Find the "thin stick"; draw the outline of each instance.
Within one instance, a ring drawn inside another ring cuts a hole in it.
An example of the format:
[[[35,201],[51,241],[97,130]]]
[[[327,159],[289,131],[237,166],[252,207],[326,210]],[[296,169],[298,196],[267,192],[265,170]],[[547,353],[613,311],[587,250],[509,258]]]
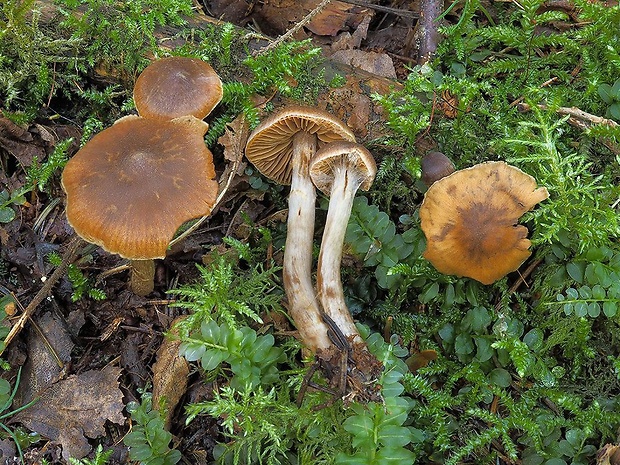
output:
[[[266,53],[276,48],[281,44],[290,38],[303,27],[307,24],[327,6],[332,0],[322,0],[321,3],[305,16],[302,20],[297,23],[290,29],[285,33],[279,37],[274,41],[268,45],[254,52],[253,56],[258,56]]]
[[[69,245],[63,256],[61,263],[55,270],[25,309],[18,321],[14,324],[6,338],[4,348],[0,350],[0,356],[11,342],[19,333],[23,328],[28,320],[34,313],[39,305],[48,295],[54,286],[61,278],[65,273],[69,265],[74,261],[78,254],[77,251],[82,241],[79,237],[75,237]]]
[[[397,16],[410,18],[415,19],[419,18],[421,16],[417,13],[412,11],[384,6],[378,5],[363,1],[359,0],[338,0],[344,3],[360,6],[375,10],[380,12],[385,13],[393,14]]]
[[[568,115],[579,120],[595,124],[603,124],[612,127],[617,127],[619,124],[612,120],[588,113],[576,107],[560,107],[555,109],[556,112],[560,114]],[[531,106],[527,104],[519,104],[519,110],[524,112],[530,110]],[[547,105],[542,104],[537,106],[544,111],[550,108]]]

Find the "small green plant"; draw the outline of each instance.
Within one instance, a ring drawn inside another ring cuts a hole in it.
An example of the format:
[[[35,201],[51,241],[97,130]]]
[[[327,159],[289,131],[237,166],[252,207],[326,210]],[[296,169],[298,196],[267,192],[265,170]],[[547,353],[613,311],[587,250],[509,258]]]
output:
[[[112,454],[113,450],[104,451],[102,445],[98,445],[95,451],[95,455],[93,459],[86,459],[88,458],[81,459],[77,459],[70,457],[69,460],[70,465],[106,465],[109,459]]]
[[[70,264],[67,268],[67,275],[73,289],[71,296],[72,302],[76,302],[86,296],[94,300],[102,300],[106,299],[106,295],[104,291],[93,286],[91,282],[75,264]],[[50,253],[47,258],[50,264],[58,267],[61,263],[62,259],[58,253]]]
[[[608,318],[614,318],[620,305],[620,253],[608,247],[592,248],[577,256],[571,261],[560,267],[552,279],[552,283],[564,283],[571,278],[575,283],[555,295],[555,301],[545,301],[543,305],[552,307],[560,305],[565,315],[574,315],[578,317],[598,318],[601,313]]]
[[[142,396],[141,403],[131,402],[127,405],[127,410],[130,414],[133,422],[132,431],[125,436],[123,441],[129,448],[129,454],[131,459],[139,462],[143,465],[173,465],[181,460],[181,454],[178,450],[169,448],[172,438],[172,434],[165,430],[163,409],[153,409],[151,393],[144,392]]]
[[[50,28],[41,26],[40,21],[41,14],[33,0],[6,0],[0,6],[0,105],[3,109],[10,110],[18,109],[26,115],[25,119],[32,119],[42,103],[47,101],[71,78],[75,79],[75,74],[67,66],[69,52],[76,47],[80,40],[63,38]]]
[[[50,180],[65,164],[68,158],[67,151],[72,142],[72,139],[67,139],[58,143],[53,151],[43,163],[40,163],[35,156],[31,165],[27,170],[26,175],[26,183],[22,186],[11,193],[6,190],[0,191],[0,223],[6,223],[10,222],[15,218],[16,214],[14,206],[24,205],[26,202],[26,195],[35,190],[44,191],[47,187]]]
[[[12,205],[22,205],[26,203],[25,195],[29,190],[25,188],[22,188],[10,193],[7,189],[0,191],[0,223],[9,223],[16,217],[16,213]]]
[[[380,211],[376,205],[369,205],[368,200],[365,196],[358,196],[354,201],[351,215],[345,237],[345,242],[349,244],[355,254],[363,257],[364,266],[375,267],[375,273],[379,286],[385,289],[395,287],[395,282],[398,278],[396,274],[390,274],[389,270],[401,261],[407,258],[413,251],[413,245],[406,241],[407,237],[396,232],[396,226],[385,212]]]
[[[40,162],[36,157],[33,158],[32,163],[26,170],[27,185],[33,190],[37,189],[42,192],[46,190],[49,186],[49,182],[55,174],[59,172],[65,165],[68,160],[68,156],[67,152],[74,140],[70,138],[57,143],[53,151],[44,162]]]
[[[599,85],[598,90],[599,95],[608,107],[605,115],[618,121],[620,121],[620,78],[611,85],[604,83]]]
[[[385,365],[379,383],[382,387],[381,392],[384,399],[383,403],[355,404],[351,405],[351,415],[344,421],[343,428],[352,435],[352,453],[340,452],[335,459],[334,464],[374,465],[412,463],[416,456],[407,446],[415,442],[423,442],[424,432],[408,425],[408,417],[416,402],[403,394],[404,388],[400,381],[409,370],[401,358],[407,355],[407,350],[395,344],[386,344],[378,333],[369,334],[368,328],[362,328],[369,349]]]
[[[73,64],[84,73],[91,67],[100,66],[107,70],[113,70],[127,82],[132,82],[142,68],[148,65],[147,54],[159,54],[155,31],[155,27],[167,25],[180,25],[184,23],[184,17],[192,13],[192,2],[187,0],[158,0],[154,2],[146,2],[142,0],[121,3],[110,0],[58,0],[64,19],[61,24],[71,35],[74,40],[82,42],[83,53]],[[74,14],[80,5],[86,7],[81,14]]]
[[[40,440],[40,436],[36,434],[34,436],[24,435],[21,429],[12,430],[4,424],[4,421],[16,414],[26,409],[38,401],[38,397],[16,409],[10,410],[14,398],[17,393],[21,377],[21,366],[17,373],[15,384],[12,390],[10,384],[7,380],[0,378],[0,430],[13,440],[15,444],[21,460],[23,461],[22,445],[29,445],[33,442]]]
[[[188,336],[180,336],[181,342],[180,353],[189,361],[200,361],[202,367],[205,372],[211,372],[224,363],[228,364],[233,375],[230,380],[230,386],[237,391],[251,390],[260,385],[264,386],[272,384],[278,380],[279,375],[277,364],[284,361],[284,352],[279,348],[274,347],[274,339],[272,335],[257,336],[256,331],[246,326],[236,329],[232,329],[225,323],[219,325],[214,320],[203,322],[200,332],[194,332]]]

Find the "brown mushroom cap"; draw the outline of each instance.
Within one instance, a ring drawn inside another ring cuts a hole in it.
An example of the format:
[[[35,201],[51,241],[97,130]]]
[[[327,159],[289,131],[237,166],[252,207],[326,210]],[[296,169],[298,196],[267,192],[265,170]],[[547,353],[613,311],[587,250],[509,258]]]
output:
[[[491,284],[518,268],[529,256],[531,243],[527,238],[527,227],[517,224],[520,217],[550,195],[545,187],[537,187],[536,179],[519,169],[502,162],[486,162],[454,173],[432,184],[426,194],[420,210],[421,226],[427,238],[427,248],[424,255],[438,271],[447,274],[470,277],[484,284]]]
[[[321,149],[317,151],[310,164],[310,175],[315,186],[326,195],[330,195],[334,178],[334,168],[338,166],[346,166],[349,173],[359,181],[359,187],[363,190],[368,190],[372,184],[377,170],[375,161],[371,153],[363,146],[354,142],[344,141],[338,141],[324,145]]]
[[[440,152],[432,151],[423,156],[421,163],[421,178],[424,184],[429,187],[435,182],[451,174],[455,171],[455,167],[451,160],[447,156]]]
[[[201,119],[208,115],[221,100],[223,95],[222,83],[219,77],[208,63],[198,59],[182,57],[168,57],[155,61],[145,68],[136,81],[133,94],[135,104],[139,114],[144,117],[170,120],[182,116],[191,115]]]
[[[260,123],[250,135],[246,147],[246,157],[263,175],[281,184],[287,185],[291,183],[292,173],[291,159],[293,150],[293,136],[299,132],[305,131],[311,134],[316,134],[319,147],[331,142],[343,140],[355,141],[355,137],[349,128],[326,111],[304,106],[293,105],[275,113]]]
[[[208,124],[191,116],[168,121],[146,119],[141,117],[125,118],[96,135],[67,163],[62,175],[62,185],[67,195],[67,218],[76,233],[86,240],[99,245],[108,251],[133,260],[163,258],[169,243],[177,229],[186,221],[210,213],[216,199],[218,187],[211,153],[204,144],[203,137]]]

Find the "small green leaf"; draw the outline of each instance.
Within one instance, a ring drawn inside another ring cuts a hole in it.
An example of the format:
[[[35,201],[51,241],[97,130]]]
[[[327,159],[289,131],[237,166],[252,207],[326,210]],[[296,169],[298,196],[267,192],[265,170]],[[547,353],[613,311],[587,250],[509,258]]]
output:
[[[489,377],[490,381],[497,386],[502,388],[506,388],[511,385],[512,379],[510,373],[506,370],[502,368],[496,368],[490,372]]]
[[[620,102],[614,102],[609,108],[609,112],[612,118],[617,121],[620,121]]]
[[[614,95],[612,91],[612,86],[606,83],[604,83],[598,86],[598,93],[602,100],[607,104],[611,104],[614,100]]]
[[[581,262],[577,263],[571,262],[566,267],[568,273],[571,278],[580,284],[583,283],[584,273],[586,265],[585,262]]]
[[[603,303],[603,313],[604,313],[606,317],[611,318],[615,316],[617,311],[617,306],[615,302],[607,301]]]
[[[8,223],[10,222],[15,218],[16,214],[12,207],[0,207],[0,223]]]
[[[379,429],[377,436],[377,439],[379,443],[386,447],[391,447],[396,448],[404,446],[410,443],[412,438],[411,433],[408,428],[402,426],[392,425],[387,425]]]
[[[201,358],[201,364],[202,368],[206,371],[211,371],[218,367],[220,363],[221,363],[230,355],[226,352],[218,349],[212,349],[205,352]]]
[[[474,345],[471,337],[467,334],[460,333],[455,340],[455,353],[465,355],[472,353],[474,350]]]

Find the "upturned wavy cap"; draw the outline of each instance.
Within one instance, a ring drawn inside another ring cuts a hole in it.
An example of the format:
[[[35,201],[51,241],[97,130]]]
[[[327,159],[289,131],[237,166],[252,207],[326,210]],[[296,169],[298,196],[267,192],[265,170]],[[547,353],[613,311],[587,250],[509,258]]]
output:
[[[169,121],[148,119],[135,116],[123,118],[94,137],[67,163],[62,175],[62,184],[67,196],[66,216],[69,222],[79,236],[125,258],[136,260],[163,258],[169,243],[176,231],[185,221],[211,213],[218,191],[212,155],[202,140],[208,124],[190,115]]]
[[[546,187],[537,187],[536,179],[517,168],[502,162],[487,162],[458,171],[433,183],[428,190],[420,210],[421,226],[427,240],[427,248],[423,255],[439,271],[445,274],[470,277],[484,284],[491,284],[518,268],[531,254],[527,227],[518,224],[519,218],[537,204],[549,197]]]
[[[199,59],[183,57],[167,57],[154,62],[144,69],[135,83],[133,95],[136,108],[140,116],[151,118],[170,120],[182,116],[191,115],[199,119],[205,118],[217,105],[221,101],[223,94],[222,82],[217,74],[209,64]]]

